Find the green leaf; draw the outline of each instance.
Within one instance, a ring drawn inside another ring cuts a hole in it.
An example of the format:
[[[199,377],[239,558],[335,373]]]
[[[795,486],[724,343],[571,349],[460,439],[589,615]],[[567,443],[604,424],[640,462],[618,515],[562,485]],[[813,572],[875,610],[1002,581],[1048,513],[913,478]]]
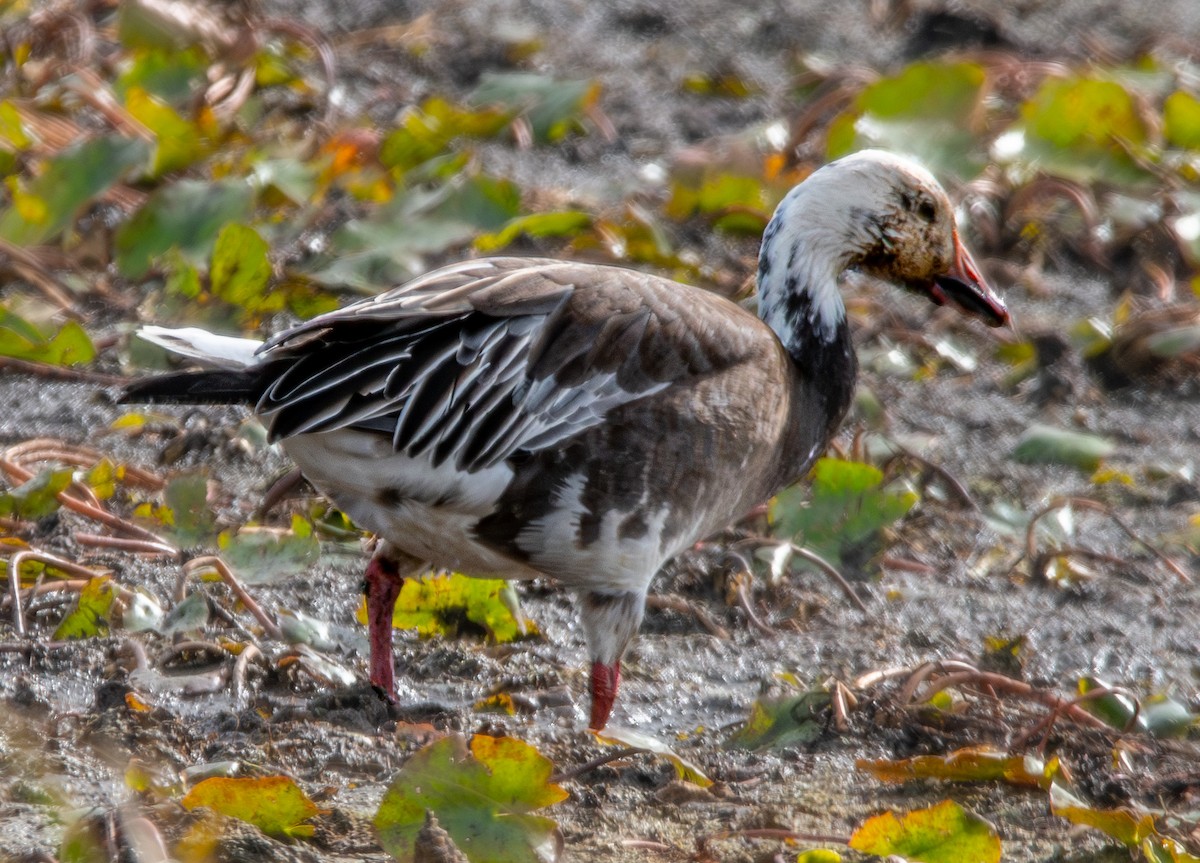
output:
[[[509,582],[492,579],[477,579],[454,573],[429,575],[414,579],[406,579],[396,603],[393,618],[394,628],[414,629],[423,637],[435,635],[455,637],[464,623],[468,621],[485,630],[490,638],[498,643],[505,643],[537,632],[536,626],[510,607],[503,596]],[[365,605],[360,604],[358,618],[361,623],[366,623]]]
[[[253,229],[237,223],[230,223],[222,227],[215,241],[210,272],[210,282],[213,295],[250,313],[279,310],[282,306],[282,296],[278,297],[278,302],[272,302],[265,292],[271,276],[271,267],[268,257],[269,246]]]
[[[270,189],[287,199],[293,205],[301,205],[313,198],[317,190],[318,171],[313,166],[292,158],[279,158],[277,159],[265,159],[255,162],[252,169],[254,180],[260,189]]]
[[[261,527],[242,527],[234,531],[224,531],[218,537],[218,545],[222,557],[228,565],[236,571],[243,582],[250,585],[273,583],[302,572],[320,557],[320,547],[310,522],[298,514],[293,515],[291,529],[285,530]]]
[[[69,321],[53,336],[44,335],[37,327],[0,306],[0,355],[21,359],[61,366],[88,364],[95,358],[95,349],[89,337],[77,321]]]
[[[8,491],[0,492],[0,515],[21,519],[35,521],[57,512],[61,505],[57,498],[58,494],[66,489],[73,480],[73,471],[69,469],[57,469],[46,467],[24,483]]]
[[[1155,738],[1185,738],[1198,723],[1198,718],[1186,705],[1167,696],[1157,696],[1143,703],[1137,723]]]
[[[497,233],[481,235],[475,239],[474,246],[479,252],[490,253],[512,244],[518,237],[525,235],[533,238],[552,237],[567,237],[574,236],[592,225],[592,215],[581,211],[562,211],[564,212],[543,213],[521,216],[511,220]]]
[[[117,483],[124,479],[125,473],[125,466],[117,465],[105,456],[82,475],[81,479],[93,492],[98,498],[103,500],[112,497],[116,490]]]
[[[367,219],[350,221],[333,235],[331,244],[338,257],[308,275],[325,285],[345,285],[368,292],[376,292],[407,280],[425,269],[421,255],[442,252],[454,246],[468,242],[480,233],[497,231],[518,214],[520,203],[519,189],[509,181],[480,175],[467,178],[461,177],[434,190],[411,190],[400,195]]]
[[[926,809],[916,810],[901,816],[889,812],[870,818],[853,833],[849,845],[853,849],[882,857],[894,855],[910,861],[925,863],[999,863],[1001,856],[1001,842],[993,827],[980,817],[964,809],[953,801],[947,800]]]
[[[672,185],[672,195],[665,208],[665,212],[670,218],[681,221],[697,214],[716,216],[713,226],[726,232],[760,236],[769,218],[769,203],[766,189],[761,181],[753,177],[728,173],[716,173],[705,175],[696,188],[681,179]]]
[[[135,516],[151,519],[180,545],[186,547],[208,544],[214,537],[215,516],[207,505],[207,475],[200,471],[177,476],[169,480],[163,491],[164,505],[140,504],[135,511]]]
[[[1086,433],[1070,431],[1036,424],[1026,430],[1019,439],[1013,451],[1013,458],[1022,463],[1031,464],[1056,464],[1065,465],[1088,471],[1095,471],[1103,459],[1115,452],[1115,444],[1106,438]]]
[[[446,153],[454,141],[461,137],[490,137],[499,133],[511,120],[510,112],[500,108],[488,107],[478,110],[462,108],[439,98],[430,98],[417,109],[406,111],[401,120],[400,127],[388,134],[380,147],[380,162],[387,167],[407,171]]]
[[[476,106],[500,106],[510,112],[522,114],[528,121],[536,142],[553,144],[571,131],[581,129],[583,112],[599,98],[600,87],[596,82],[584,80],[557,80],[537,73],[521,72],[494,73],[489,71],[481,76],[480,83],[469,99]]]
[[[210,182],[194,180],[182,180],[153,192],[142,208],[118,229],[115,236],[116,262],[121,274],[132,279],[141,278],[149,272],[156,259],[176,247],[195,265],[202,265],[209,255],[221,228],[230,222],[243,221],[250,215],[253,199],[251,187],[241,179]]]
[[[189,166],[205,154],[207,146],[198,127],[182,117],[168,104],[139,87],[132,87],[126,95],[126,108],[132,116],[153,132],[156,137],[156,147],[151,176],[157,177]]]
[[[28,133],[19,111],[10,100],[0,101],[0,141],[5,142],[16,150],[26,150],[32,145],[33,140]]]
[[[1193,354],[1200,350],[1200,325],[1193,325],[1162,330],[1146,337],[1144,342],[1147,349],[1156,356],[1165,359],[1171,359],[1186,355]]]
[[[1200,149],[1200,100],[1186,91],[1176,91],[1168,96],[1164,103],[1164,136],[1169,145],[1191,150]]]
[[[76,607],[60,622],[53,635],[54,640],[68,640],[104,636],[109,632],[108,614],[117,595],[110,576],[99,576],[88,581],[81,590]]]
[[[160,634],[167,637],[202,630],[208,623],[210,612],[208,600],[203,592],[194,591],[173,607],[162,619],[157,628]]]
[[[19,246],[30,246],[45,243],[63,231],[73,220],[78,210],[120,180],[134,168],[145,165],[149,156],[149,146],[141,139],[127,139],[112,135],[85,141],[48,160],[39,175],[27,184],[24,190],[13,190],[13,204],[0,213],[0,238]]]
[[[1107,835],[1128,846],[1137,846],[1144,839],[1157,833],[1154,818],[1149,812],[1128,808],[1106,809],[1096,808],[1074,796],[1057,782],[1050,786],[1050,806],[1053,813],[1074,823],[1086,825],[1100,830]]]
[[[970,62],[950,63],[933,61],[914,63],[895,76],[884,78],[863,89],[851,107],[831,123],[827,146],[828,157],[832,159],[860,149],[880,147],[914,155],[936,172],[968,179],[977,175],[987,162],[978,147],[976,133],[980,124],[986,74],[982,66]]]
[[[1012,149],[1013,155],[1032,168],[1082,182],[1144,182],[1152,179],[1136,162],[1120,143],[1137,148],[1148,144],[1148,132],[1131,93],[1114,81],[1091,78],[1072,77],[1068,78],[1047,78],[1034,96],[1021,107],[1022,125],[1009,131],[1004,138],[1018,143]],[[997,143],[998,150],[1007,152],[1008,147]]]
[[[1171,838],[1158,835],[1145,837],[1141,844],[1141,849],[1148,863],[1200,863],[1200,858],[1187,852],[1180,844]]]
[[[1134,718],[1137,707],[1129,697],[1114,692],[1101,694],[1080,701],[1080,707],[1100,719],[1109,726],[1122,731],[1129,727]],[[1078,680],[1077,689],[1080,695],[1085,695],[1099,691],[1111,689],[1111,685],[1094,677],[1083,677]]]
[[[596,736],[601,742],[640,749],[666,759],[674,766],[679,779],[706,788],[713,786],[713,781],[706,776],[699,767],[678,754],[665,742],[655,737],[631,729],[615,728],[610,726],[601,732],[597,732]]]
[[[549,781],[554,765],[531,746],[515,738],[452,735],[427,746],[411,756],[387,789],[374,820],[382,847],[400,863],[413,862],[416,837],[424,823],[426,810],[432,811],[456,845],[468,855],[472,863],[545,863],[559,859],[563,840],[553,819],[529,813],[567,798],[567,791]]]
[[[258,778],[214,777],[204,780],[191,789],[181,802],[184,807],[190,810],[201,806],[210,808],[221,814],[253,824],[266,834],[279,837],[312,836],[313,826],[303,822],[322,811],[291,779],[283,776],[271,776]]]
[[[832,700],[827,692],[815,690],[783,697],[758,699],[752,706],[750,715],[745,724],[731,735],[724,743],[725,748],[752,750],[777,750],[809,744],[820,738],[824,732],[826,724],[825,712]]]
[[[840,561],[845,553],[875,542],[881,529],[903,517],[918,500],[913,491],[892,491],[883,486],[883,473],[872,465],[822,457],[814,467],[811,491],[800,483],[779,494],[770,504],[770,519],[776,535],[789,537],[825,556]]]
[[[841,863],[842,859],[841,855],[837,852],[831,849],[813,849],[800,853],[796,859],[796,863]]]
[[[140,89],[178,108],[185,108],[206,84],[205,74],[210,62],[201,49],[194,47],[183,51],[176,50],[146,49],[129,52],[128,59],[114,83],[114,89],[120,101],[125,102],[131,89]]]

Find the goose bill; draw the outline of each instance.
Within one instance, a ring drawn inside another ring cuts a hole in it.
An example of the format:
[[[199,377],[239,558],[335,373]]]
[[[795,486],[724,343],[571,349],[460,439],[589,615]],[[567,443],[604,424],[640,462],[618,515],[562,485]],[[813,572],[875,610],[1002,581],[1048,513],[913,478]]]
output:
[[[929,297],[938,305],[952,304],[965,314],[978,317],[990,326],[995,327],[1006,325],[1009,321],[1009,313],[1002,299],[987,285],[970,254],[955,236],[956,253],[954,263],[948,272],[934,278],[928,288]]]

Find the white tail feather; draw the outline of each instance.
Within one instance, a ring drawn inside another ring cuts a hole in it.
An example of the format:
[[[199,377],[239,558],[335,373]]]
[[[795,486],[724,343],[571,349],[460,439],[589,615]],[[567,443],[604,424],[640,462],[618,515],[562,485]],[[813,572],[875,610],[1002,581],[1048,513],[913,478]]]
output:
[[[174,329],[150,325],[141,327],[136,333],[139,337],[179,355],[199,360],[207,365],[231,370],[245,368],[253,364],[255,360],[255,353],[263,343],[258,340],[219,335],[194,327]]]

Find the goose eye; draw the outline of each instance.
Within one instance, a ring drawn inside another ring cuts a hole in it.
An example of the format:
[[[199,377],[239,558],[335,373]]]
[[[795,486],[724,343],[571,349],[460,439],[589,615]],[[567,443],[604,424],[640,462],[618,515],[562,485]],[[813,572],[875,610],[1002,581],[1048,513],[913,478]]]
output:
[[[918,205],[916,212],[921,219],[927,222],[934,222],[936,215],[936,209],[932,202],[927,200],[922,200]]]

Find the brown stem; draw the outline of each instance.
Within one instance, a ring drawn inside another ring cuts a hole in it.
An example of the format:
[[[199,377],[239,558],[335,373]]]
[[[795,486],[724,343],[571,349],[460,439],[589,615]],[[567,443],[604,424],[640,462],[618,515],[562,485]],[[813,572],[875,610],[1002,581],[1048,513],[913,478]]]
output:
[[[241,603],[252,613],[269,636],[277,640],[283,640],[282,632],[275,622],[249,594],[226,563],[220,558],[214,555],[197,557],[185,565],[184,570],[190,575],[195,573],[198,569],[209,568],[217,572],[230,588]]]
[[[0,369],[8,369],[21,373],[44,378],[87,383],[105,386],[122,385],[128,381],[123,377],[76,367],[54,365],[40,362],[0,356]]]
[[[648,750],[634,747],[627,747],[608,752],[583,764],[569,770],[555,773],[549,779],[550,783],[557,784],[571,780],[613,761],[644,753]]]
[[[1033,578],[1039,577],[1038,573],[1032,571],[1039,558],[1037,551],[1036,527],[1039,520],[1059,509],[1066,507],[1076,507],[1106,516],[1116,524],[1130,539],[1146,548],[1180,579],[1186,583],[1193,581],[1184,570],[1151,542],[1141,536],[1110,508],[1094,500],[1078,497],[1068,496],[1053,499],[1049,504],[1034,514],[1027,527],[1025,539],[1026,553]]]
[[[694,617],[707,631],[721,640],[728,640],[730,636],[728,631],[717,622],[703,607],[680,596],[673,594],[652,594],[647,596],[646,607],[661,610],[669,610]]]
[[[121,533],[173,548],[173,544],[154,533],[117,516],[101,508],[75,498],[64,491],[56,496],[62,505],[80,514],[106,525]],[[0,458],[0,469],[21,482],[25,482],[35,474],[6,458]]]
[[[140,539],[132,539],[85,533],[76,533],[72,537],[82,545],[110,548],[138,553],[155,554],[178,555],[180,551],[172,546]]]
[[[1078,724],[1093,728],[1108,729],[1107,725],[1072,702],[1065,700],[1051,692],[1037,689],[1026,683],[994,673],[975,670],[971,672],[961,672],[950,674],[931,682],[929,691],[925,693],[926,699],[941,690],[961,684],[970,684],[989,687],[997,691],[1010,693],[1037,702],[1069,717]]]

